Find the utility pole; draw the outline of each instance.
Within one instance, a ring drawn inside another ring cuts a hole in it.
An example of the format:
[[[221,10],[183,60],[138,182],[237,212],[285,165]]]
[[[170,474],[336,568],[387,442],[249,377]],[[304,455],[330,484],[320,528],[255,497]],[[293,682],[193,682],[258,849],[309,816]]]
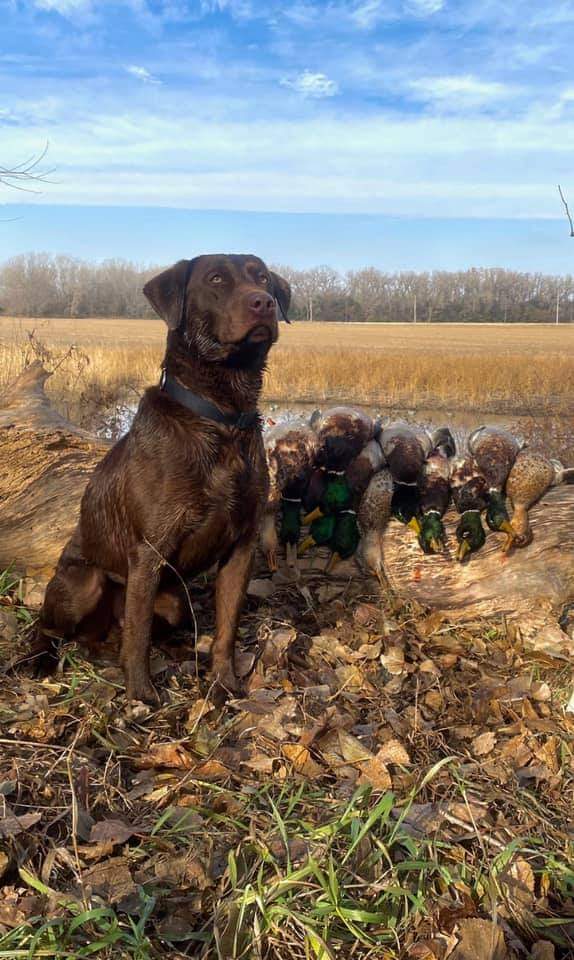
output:
[[[313,301],[311,296],[309,299],[308,311],[309,319],[310,323],[311,322],[313,321]]]
[[[559,320],[560,300],[560,288],[558,284],[557,288],[556,301],[556,324],[559,324]]]
[[[413,321],[416,325],[417,321],[417,298],[415,293],[414,297],[413,310]]]

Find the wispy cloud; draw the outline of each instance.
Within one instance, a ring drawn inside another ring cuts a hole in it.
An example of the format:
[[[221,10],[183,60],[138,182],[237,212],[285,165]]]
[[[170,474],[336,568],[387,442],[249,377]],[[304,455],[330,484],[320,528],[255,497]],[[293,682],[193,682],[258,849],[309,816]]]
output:
[[[159,85],[163,82],[144,67],[136,65],[127,65],[124,69],[132,76],[146,84]]]
[[[38,9],[46,11],[54,11],[64,16],[68,16],[73,14],[91,9],[92,4],[90,0],[34,0],[35,5]]]
[[[407,0],[405,7],[407,11],[412,13],[417,16],[426,17],[438,13],[445,5],[445,0]]]
[[[471,75],[426,77],[410,82],[410,88],[423,99],[450,105],[462,104],[463,106],[478,105],[500,100],[512,94],[512,88],[500,82],[481,80]]]
[[[339,92],[338,83],[323,73],[306,70],[294,78],[281,78],[280,84],[285,87],[291,88],[306,98],[319,99],[333,97]]]

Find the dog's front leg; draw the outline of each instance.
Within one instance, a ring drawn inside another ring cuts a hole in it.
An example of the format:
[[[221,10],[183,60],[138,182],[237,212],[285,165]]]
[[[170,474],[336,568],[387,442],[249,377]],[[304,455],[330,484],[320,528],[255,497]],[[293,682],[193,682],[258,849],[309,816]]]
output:
[[[121,658],[126,684],[127,699],[157,702],[158,698],[150,678],[149,665],[149,657],[154,606],[161,570],[161,560],[147,544],[141,544],[130,552],[125,605],[124,625],[122,641]]]
[[[238,623],[251,571],[255,545],[253,540],[238,543],[225,562],[220,566],[216,582],[216,634],[212,649],[212,675],[220,687],[232,693],[239,693],[241,689],[240,681],[235,672],[234,651]]]

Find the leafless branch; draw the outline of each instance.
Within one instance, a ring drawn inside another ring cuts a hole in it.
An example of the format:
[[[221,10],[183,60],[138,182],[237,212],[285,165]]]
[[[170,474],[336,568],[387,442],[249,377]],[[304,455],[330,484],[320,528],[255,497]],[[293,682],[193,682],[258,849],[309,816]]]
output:
[[[568,205],[560,185],[558,185],[558,190],[563,204],[565,208],[566,213],[570,226],[570,237],[574,237],[574,224],[572,216],[570,213]]]
[[[47,142],[40,155],[29,157],[21,163],[11,168],[6,168],[0,165],[0,185],[8,186],[20,191],[33,193],[38,191],[31,189],[23,184],[45,183],[50,181],[47,179],[54,170],[43,170],[41,166],[48,152],[49,146]]]

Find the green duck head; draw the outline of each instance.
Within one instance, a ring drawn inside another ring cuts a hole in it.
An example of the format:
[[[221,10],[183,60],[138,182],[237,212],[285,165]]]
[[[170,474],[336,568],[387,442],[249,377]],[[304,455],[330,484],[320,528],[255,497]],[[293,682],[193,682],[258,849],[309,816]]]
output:
[[[456,535],[459,545],[457,552],[457,560],[462,562],[467,555],[478,550],[484,545],[486,538],[479,511],[472,510],[464,513],[463,514],[456,530]]]
[[[360,541],[360,535],[355,511],[349,510],[345,510],[336,516],[333,534],[329,541],[329,545],[332,551],[331,557],[327,565],[326,572],[330,572],[340,560],[345,560],[351,557],[356,551]]]
[[[418,535],[420,532],[420,524],[417,516],[420,506],[420,492],[418,486],[413,484],[407,484],[397,483],[394,487],[391,503],[391,515],[402,523],[411,527]]]
[[[312,523],[310,527],[309,534],[302,543],[298,552],[301,555],[314,546],[320,546],[330,544],[335,532],[336,520],[335,515],[326,515],[317,518]]]
[[[445,532],[441,516],[437,511],[428,511],[422,516],[419,538],[419,543],[422,549],[425,554],[433,554],[442,552],[446,539]]]
[[[279,538],[281,543],[294,545],[298,543],[301,529],[301,500],[282,497],[281,502]]]
[[[514,533],[506,506],[505,498],[501,492],[497,491],[490,491],[486,514],[486,521],[489,528],[495,532],[504,532],[514,537]]]
[[[344,473],[329,472],[327,476],[324,490],[318,507],[305,517],[303,522],[307,524],[311,523],[317,518],[324,515],[336,514],[350,507],[352,500],[352,492]]]

